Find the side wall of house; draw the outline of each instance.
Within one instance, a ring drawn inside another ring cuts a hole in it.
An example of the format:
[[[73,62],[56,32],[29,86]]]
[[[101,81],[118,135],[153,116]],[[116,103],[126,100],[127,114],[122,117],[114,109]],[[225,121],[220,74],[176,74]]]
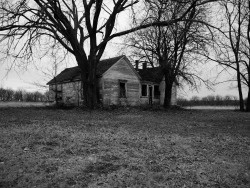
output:
[[[49,85],[49,101],[52,102],[55,100],[55,92],[53,91],[54,89],[53,90],[54,86],[53,85]]]
[[[81,103],[82,102],[81,97],[82,96],[81,91],[81,82],[79,81],[74,81],[76,82],[72,82],[64,83],[62,85],[62,99],[64,104],[68,105],[75,104],[73,105],[79,106]]]
[[[67,105],[80,105],[81,101],[81,85],[80,81],[76,81],[74,82],[70,82],[57,84],[57,91],[58,91],[57,95],[59,100],[57,101],[62,102]],[[50,92],[49,99],[51,101],[55,101],[55,97],[56,93],[55,85],[50,85],[49,88],[49,94]]]
[[[52,102],[56,100],[56,96],[57,98],[57,100],[60,101],[62,100],[62,84],[51,84],[53,85],[49,85],[49,101]]]
[[[160,84],[160,104],[162,105],[164,104],[165,92],[165,80],[162,80]],[[176,105],[177,103],[177,87],[175,83],[174,82],[172,89],[171,105]]]
[[[102,98],[103,104],[104,105],[130,105],[132,106],[139,105],[140,91],[140,81],[138,77],[131,66],[130,66],[125,58],[124,58],[120,60],[109,69],[103,76],[100,80],[99,85],[103,88],[100,90]],[[124,97],[122,93],[121,95],[121,90],[124,85],[125,87],[125,95]]]

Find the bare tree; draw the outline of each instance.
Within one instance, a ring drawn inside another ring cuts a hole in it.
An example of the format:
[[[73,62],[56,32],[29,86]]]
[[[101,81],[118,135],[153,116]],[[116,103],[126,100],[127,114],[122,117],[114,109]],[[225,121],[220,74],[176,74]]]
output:
[[[248,90],[246,106],[246,111],[249,112],[250,112],[250,1],[245,0],[244,4],[242,7],[242,16],[246,17],[245,18],[245,20],[243,23],[243,29],[244,29],[242,33],[242,42],[240,48],[240,53],[242,57],[241,59],[242,61],[243,66],[240,73],[241,73],[241,78],[242,83],[246,86]]]
[[[15,91],[14,94],[14,100],[17,101],[23,101],[23,92],[25,92],[20,89],[19,89]]]
[[[134,56],[150,63],[152,67],[156,66],[160,68],[165,78],[165,90],[164,107],[168,108],[171,104],[172,88],[174,83],[181,79],[181,85],[185,81],[192,86],[196,88],[197,87],[196,80],[202,80],[195,71],[196,60],[199,53],[206,51],[206,44],[209,38],[208,37],[203,23],[192,22],[194,19],[205,23],[205,9],[204,5],[199,7],[194,7],[185,17],[186,21],[175,23],[170,26],[166,27],[155,26],[142,31],[139,31],[133,34],[128,40],[129,44],[128,46],[134,48],[133,53]],[[185,8],[190,6],[188,2],[169,1],[163,4],[159,1],[154,1],[148,9],[152,9],[148,21],[152,21],[151,19],[159,21],[179,17]],[[201,62],[200,58],[199,62]]]
[[[239,95],[239,99],[240,111],[244,111],[244,101],[242,89],[243,85],[247,87],[248,91],[248,95],[247,106],[246,111],[250,111],[250,98],[249,100],[250,92],[250,37],[250,27],[249,0],[229,0],[220,2],[220,5],[223,9],[223,16],[224,26],[218,34],[218,37],[214,40],[213,45],[214,52],[214,57],[208,57],[209,59],[214,61],[218,63],[223,67],[223,71],[232,70],[236,73],[236,80],[232,78],[227,81],[236,81],[238,90]]]
[[[6,89],[4,90],[6,90],[5,95],[5,100],[8,101],[12,101],[14,97],[14,91],[12,89],[8,88]]]
[[[138,30],[156,25],[169,25],[182,20],[193,7],[209,2],[212,2],[216,0],[189,0],[190,3],[188,7],[184,7],[183,14],[178,17],[163,21],[141,24],[133,28],[127,30],[115,32],[115,25],[119,14],[127,10],[139,2],[139,0],[118,0],[114,1],[92,0],[31,0],[33,1],[24,0],[16,1],[2,0],[0,3],[0,16],[1,24],[0,28],[1,36],[0,42],[6,41],[6,55],[12,55],[16,58],[22,58],[27,60],[31,59],[34,49],[41,44],[49,46],[52,40],[55,40],[59,43],[69,52],[74,56],[81,71],[85,103],[89,108],[94,108],[97,103],[97,97],[96,93],[97,88],[96,71],[97,66],[109,41],[115,38]],[[168,1],[162,0],[162,4]]]
[[[48,102],[50,99],[50,95],[49,91],[46,91],[44,94],[43,101]]]
[[[46,66],[46,69],[43,69],[42,72],[46,77],[48,79],[53,79],[53,84],[49,87],[52,87],[49,89],[53,92],[51,93],[50,93],[54,99],[56,103],[56,105],[59,105],[59,101],[60,103],[62,99],[62,85],[58,83],[56,76],[58,75],[60,68],[61,67],[64,65],[66,57],[66,54],[61,52],[63,51],[57,43],[55,42],[53,46],[52,47],[50,55],[51,64],[48,66]]]
[[[0,101],[4,101],[5,99],[5,92],[6,92],[4,88],[0,87]]]

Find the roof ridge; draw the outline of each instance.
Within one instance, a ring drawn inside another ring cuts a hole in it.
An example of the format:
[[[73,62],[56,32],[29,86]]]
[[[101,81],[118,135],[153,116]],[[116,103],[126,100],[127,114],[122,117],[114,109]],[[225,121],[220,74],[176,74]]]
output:
[[[78,77],[79,77],[80,73],[80,71],[79,73],[80,67],[78,66],[73,66],[75,67],[70,67],[66,68],[56,76],[56,80],[57,78],[58,82],[61,82],[74,79]],[[118,56],[101,60],[99,62],[97,66],[97,76],[99,76],[103,74],[106,71],[115,63],[121,59],[122,58],[127,56],[124,55],[120,55],[122,56]],[[54,79],[53,79],[46,84],[50,84],[53,83]]]
[[[98,62],[106,61],[104,60],[109,60],[119,58],[119,59],[123,57],[125,57],[125,55],[121,55],[119,56],[114,57],[110,58],[102,59]],[[78,64],[77,66],[65,68],[62,72],[68,69],[70,69],[74,68],[79,67]]]

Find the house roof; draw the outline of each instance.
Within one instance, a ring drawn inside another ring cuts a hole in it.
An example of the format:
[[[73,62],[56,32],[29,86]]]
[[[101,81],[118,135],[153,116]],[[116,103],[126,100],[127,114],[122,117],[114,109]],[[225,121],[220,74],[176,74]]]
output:
[[[68,82],[76,80],[80,80],[81,78],[81,71],[79,67],[77,66],[75,67],[67,68],[64,70],[53,79],[48,82],[47,85],[48,85],[52,84],[56,82],[59,83],[64,82]],[[97,76],[101,76],[104,73],[113,65],[119,60],[124,57],[126,57],[123,55],[121,56],[120,56],[112,58],[101,60],[97,66]]]
[[[161,67],[156,67],[154,68],[138,69],[138,72],[141,77],[142,81],[156,82],[160,82],[161,81],[163,77],[163,73],[161,69],[159,68]]]

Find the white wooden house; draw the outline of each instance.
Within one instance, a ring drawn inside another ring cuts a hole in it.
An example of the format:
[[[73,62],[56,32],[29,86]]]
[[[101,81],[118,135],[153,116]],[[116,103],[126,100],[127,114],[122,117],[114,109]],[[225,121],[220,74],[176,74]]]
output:
[[[148,104],[163,104],[164,100],[165,85],[163,76],[158,68],[147,68],[136,70],[132,65],[129,60],[126,56],[121,56],[112,58],[99,61],[97,68],[97,72],[98,84],[100,99],[103,105],[125,105],[136,106]],[[49,85],[49,89],[52,94],[52,99],[55,99],[55,90],[58,98],[63,103],[67,104],[71,104],[80,105],[83,100],[81,82],[80,69],[77,67],[71,67],[73,68],[68,68],[63,71],[53,79],[47,83]],[[176,86],[174,85],[172,92],[172,105],[176,104]]]

